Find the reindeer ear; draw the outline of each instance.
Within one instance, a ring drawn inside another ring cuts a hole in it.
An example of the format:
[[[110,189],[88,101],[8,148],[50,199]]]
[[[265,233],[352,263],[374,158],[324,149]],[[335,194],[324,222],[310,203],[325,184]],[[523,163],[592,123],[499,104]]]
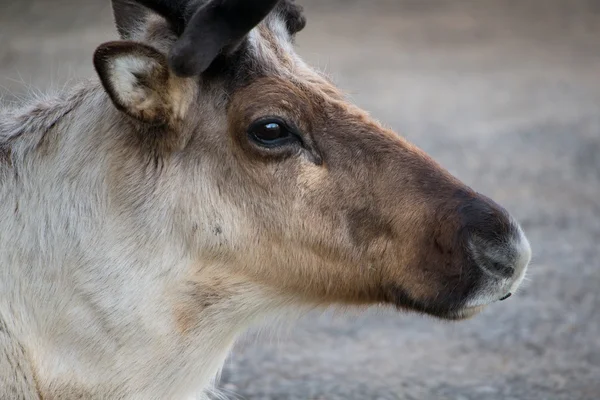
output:
[[[144,22],[147,16],[148,9],[137,2],[133,0],[112,0],[112,5],[115,22],[119,34],[122,39],[132,39],[134,34]]]
[[[123,112],[144,123],[155,125],[173,125],[183,118],[189,101],[190,96],[186,96],[186,83],[183,79],[175,77],[170,73],[165,55],[153,48],[144,44],[133,42],[110,42],[99,46],[94,55],[94,64],[103,86],[117,108]]]

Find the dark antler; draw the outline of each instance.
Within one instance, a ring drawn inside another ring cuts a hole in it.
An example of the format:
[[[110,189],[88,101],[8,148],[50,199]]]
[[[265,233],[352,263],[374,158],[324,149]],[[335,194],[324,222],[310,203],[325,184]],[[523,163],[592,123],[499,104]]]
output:
[[[156,12],[166,18],[174,30],[180,37],[171,50],[169,57],[170,66],[177,75],[184,76],[192,76],[199,75],[206,70],[219,54],[226,50],[235,46],[276,7],[280,0],[121,0],[113,0],[116,8],[125,9],[129,7],[135,7],[135,3],[140,4]],[[119,24],[119,14],[115,11],[117,22]]]
[[[263,20],[276,5],[279,0],[214,0],[197,10],[191,18],[179,40],[172,49],[169,59],[171,66],[176,73],[183,76],[192,76],[205,71],[216,57],[227,47],[234,46],[252,29]]]

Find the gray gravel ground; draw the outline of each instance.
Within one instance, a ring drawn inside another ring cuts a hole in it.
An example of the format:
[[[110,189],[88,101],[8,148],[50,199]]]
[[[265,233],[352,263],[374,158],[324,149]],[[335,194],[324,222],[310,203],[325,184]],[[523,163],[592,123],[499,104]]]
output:
[[[600,175],[600,1],[588,0],[459,1],[427,0],[300,0],[306,6],[310,26],[299,38],[300,51],[310,61],[329,72],[354,100],[424,149],[464,181],[506,206],[521,220],[535,251],[529,285],[509,301],[497,304],[469,322],[449,323],[415,315],[401,315],[390,310],[373,310],[365,313],[311,316],[284,331],[257,338],[250,334],[235,350],[223,373],[221,387],[234,399],[324,399],[587,400],[600,399]],[[96,44],[113,37],[107,0],[0,0],[0,91],[8,102],[24,94],[24,84],[43,90],[92,73],[90,58]]]

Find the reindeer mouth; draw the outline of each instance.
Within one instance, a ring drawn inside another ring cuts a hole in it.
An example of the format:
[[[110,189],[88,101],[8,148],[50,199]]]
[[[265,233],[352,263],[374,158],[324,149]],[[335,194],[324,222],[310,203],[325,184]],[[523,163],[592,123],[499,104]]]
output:
[[[466,299],[453,299],[435,300],[428,302],[414,299],[407,291],[399,287],[394,286],[385,291],[385,303],[394,305],[398,310],[405,311],[411,311],[428,315],[447,320],[462,320],[470,318],[474,316],[484,309],[487,305],[481,305],[469,306]]]

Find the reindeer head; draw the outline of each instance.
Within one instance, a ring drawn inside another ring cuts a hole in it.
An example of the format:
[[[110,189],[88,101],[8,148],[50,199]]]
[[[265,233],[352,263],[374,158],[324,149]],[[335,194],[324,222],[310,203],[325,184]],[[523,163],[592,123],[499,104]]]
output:
[[[197,275],[210,268],[225,292],[235,285],[258,285],[284,296],[309,303],[377,304],[381,302],[449,319],[464,318],[513,292],[519,286],[530,258],[530,247],[521,229],[502,207],[457,180],[421,151],[353,105],[326,78],[305,64],[293,50],[294,35],[305,26],[303,16],[294,2],[273,0],[139,1],[157,14],[130,1],[113,0],[118,29],[124,41],[102,44],[95,54],[95,65],[107,93],[136,134],[127,145],[137,148],[141,156],[155,161],[157,179],[171,180],[172,236],[186,246]],[[125,177],[118,185],[135,185]],[[122,206],[136,208],[134,199]]]

